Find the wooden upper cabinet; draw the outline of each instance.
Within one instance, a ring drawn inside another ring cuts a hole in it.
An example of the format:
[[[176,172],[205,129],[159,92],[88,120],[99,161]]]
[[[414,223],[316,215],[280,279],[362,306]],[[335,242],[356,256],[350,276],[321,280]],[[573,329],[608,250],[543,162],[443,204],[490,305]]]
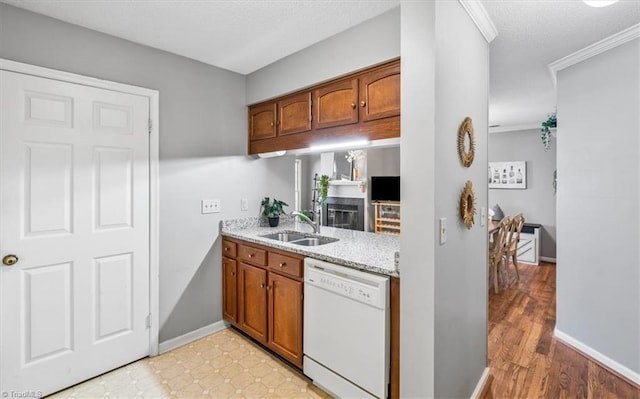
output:
[[[400,115],[400,89],[401,85],[400,76],[400,63],[395,63],[385,67],[366,73],[361,76],[360,89],[360,99],[361,121],[367,121],[391,117]]]
[[[358,79],[354,78],[340,81],[323,86],[314,91],[314,100],[315,128],[325,128],[353,124],[358,122]]]
[[[283,135],[306,132],[311,130],[312,113],[311,108],[312,101],[311,92],[307,92],[287,97],[278,102],[278,117],[276,122],[278,129],[278,135]]]
[[[251,106],[249,110],[249,130],[250,140],[256,140],[276,137],[276,103],[269,103]]]
[[[321,84],[306,88],[298,92],[249,107],[249,129],[248,154],[255,154],[285,150],[303,149],[319,143],[355,139],[377,140],[400,137],[400,60],[396,60],[353,73]]]

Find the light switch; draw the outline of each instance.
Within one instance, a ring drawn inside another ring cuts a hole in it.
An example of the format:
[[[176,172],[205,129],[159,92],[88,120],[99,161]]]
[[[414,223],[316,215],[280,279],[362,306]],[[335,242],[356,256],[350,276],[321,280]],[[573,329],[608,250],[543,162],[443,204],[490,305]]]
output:
[[[446,243],[447,237],[447,218],[440,218],[440,245],[444,245]]]
[[[205,200],[201,200],[201,213],[204,214],[213,213],[217,213],[221,212],[221,204],[220,199],[209,199]]]
[[[487,208],[485,207],[481,207],[480,216],[480,224],[481,226],[485,226],[488,219],[487,212]]]
[[[246,198],[242,198],[241,201],[241,211],[248,211],[248,199]]]

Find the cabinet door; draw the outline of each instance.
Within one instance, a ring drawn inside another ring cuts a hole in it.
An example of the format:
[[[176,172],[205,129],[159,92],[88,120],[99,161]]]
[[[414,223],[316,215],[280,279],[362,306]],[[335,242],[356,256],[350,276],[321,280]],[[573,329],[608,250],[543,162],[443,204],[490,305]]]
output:
[[[316,116],[315,123],[315,128],[324,128],[352,124],[358,122],[358,79],[352,79],[344,80],[324,86],[316,90],[314,95],[315,101],[314,107]]]
[[[305,132],[311,130],[311,122],[312,118],[311,107],[311,91],[288,97],[278,102],[278,118],[277,122],[279,135],[284,135]]]
[[[269,273],[269,285],[270,289],[269,300],[269,346],[285,358],[300,368],[302,367],[303,307],[303,283],[280,275],[275,273]]]
[[[225,257],[222,258],[223,274],[223,318],[232,323],[237,323],[237,266],[236,261]]]
[[[360,97],[361,121],[367,121],[385,118],[400,115],[400,67],[399,62],[386,67],[372,71],[362,75],[360,87]]]
[[[276,137],[276,103],[274,102],[250,107],[249,114],[249,132],[250,140],[255,140]]]
[[[267,270],[240,262],[238,265],[239,272],[238,293],[239,317],[239,326],[247,333],[259,341],[267,344]]]

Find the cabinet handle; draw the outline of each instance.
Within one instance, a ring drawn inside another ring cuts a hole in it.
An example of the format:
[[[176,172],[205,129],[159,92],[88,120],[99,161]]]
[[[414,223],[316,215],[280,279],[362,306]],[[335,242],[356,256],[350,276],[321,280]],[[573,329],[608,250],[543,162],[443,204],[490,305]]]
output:
[[[263,283],[261,283],[260,286],[260,288],[265,288],[265,284]]]
[[[356,108],[356,104],[354,103],[351,104],[352,109],[355,109]]]
[[[272,121],[271,123],[270,123],[271,128],[272,127],[276,124]]]
[[[228,252],[229,250],[228,246],[227,248],[226,246],[224,249],[225,252]]]
[[[272,287],[271,286],[267,286],[266,289],[268,291],[270,291]]]
[[[235,276],[236,275],[235,271],[232,271],[231,274],[231,276]]]
[[[281,268],[286,266],[286,263],[284,262],[282,263],[281,264],[280,262],[279,267],[281,267]]]
[[[252,258],[256,255],[254,254],[249,254],[248,257],[250,258]]]
[[[365,102],[364,100],[360,102],[361,107],[365,107],[366,105],[366,100]]]

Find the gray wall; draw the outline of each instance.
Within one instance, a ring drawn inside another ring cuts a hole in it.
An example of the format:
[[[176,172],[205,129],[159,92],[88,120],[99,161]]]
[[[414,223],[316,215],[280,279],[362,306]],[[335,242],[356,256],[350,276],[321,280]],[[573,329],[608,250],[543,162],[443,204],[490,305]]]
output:
[[[234,73],[9,6],[0,3],[0,57],[12,60],[158,90],[160,96],[160,342],[221,320],[220,246],[218,236],[218,221],[226,218],[257,215],[261,196],[276,196],[286,201],[293,201],[293,159],[289,157],[266,160],[258,160],[238,155],[246,153],[245,77]],[[221,197],[223,212],[219,214],[200,215],[200,199]],[[241,197],[249,198],[250,212],[239,212]]]
[[[487,231],[476,215],[476,224],[470,231],[461,224],[458,211],[459,198],[466,180],[474,182],[477,208],[487,205],[487,178],[488,45],[470,18],[458,2],[402,2],[402,105],[401,167],[402,171],[402,218],[401,257],[402,289],[401,302],[401,397],[469,398],[486,367],[487,299]],[[456,149],[457,130],[466,116],[473,117],[476,140],[475,160],[469,169],[461,165]],[[447,218],[447,243],[439,245],[439,218]]]
[[[476,215],[474,227],[469,231],[459,218],[459,199],[466,180],[473,181],[476,198],[477,214],[487,203],[487,154],[489,47],[486,41],[459,2],[436,2],[436,113],[435,136],[435,218],[446,217],[448,221],[447,244],[441,245],[436,240],[435,280],[435,396],[441,398],[470,397],[486,365],[487,318],[487,230],[480,222],[480,217]],[[475,159],[469,168],[463,167],[455,147],[457,132],[466,115],[473,119],[476,144]],[[464,62],[460,62],[460,54],[464,54]]]
[[[367,150],[367,164],[366,168],[368,177],[375,176],[395,176],[400,175],[400,147],[391,147],[387,148],[372,148]]]
[[[401,5],[402,58],[401,65],[402,96],[401,133],[401,189],[402,205],[401,218],[402,228],[400,258],[401,281],[400,330],[400,397],[421,398],[434,397],[434,389],[435,283],[435,179],[435,57],[436,53],[435,38],[435,2],[414,2],[404,1]]]
[[[556,259],[556,198],[552,184],[553,180],[553,172],[556,168],[556,158],[557,144],[554,138],[549,150],[545,152],[538,129],[524,131],[489,134],[489,162],[512,161],[527,161],[527,190],[501,189],[489,189],[489,207],[498,203],[506,215],[516,215],[522,211],[527,222],[542,224],[541,239],[541,256]]]
[[[635,373],[636,382],[640,379],[640,199],[640,121],[638,116],[640,107],[640,38],[558,72],[558,117],[559,121],[557,163],[559,180],[557,198],[557,232],[559,245],[557,252],[557,329],[589,348],[596,351]]]
[[[388,60],[399,57],[400,53],[400,20],[398,7],[383,14],[289,56],[248,75],[247,80],[247,104],[251,104],[287,93]]]

